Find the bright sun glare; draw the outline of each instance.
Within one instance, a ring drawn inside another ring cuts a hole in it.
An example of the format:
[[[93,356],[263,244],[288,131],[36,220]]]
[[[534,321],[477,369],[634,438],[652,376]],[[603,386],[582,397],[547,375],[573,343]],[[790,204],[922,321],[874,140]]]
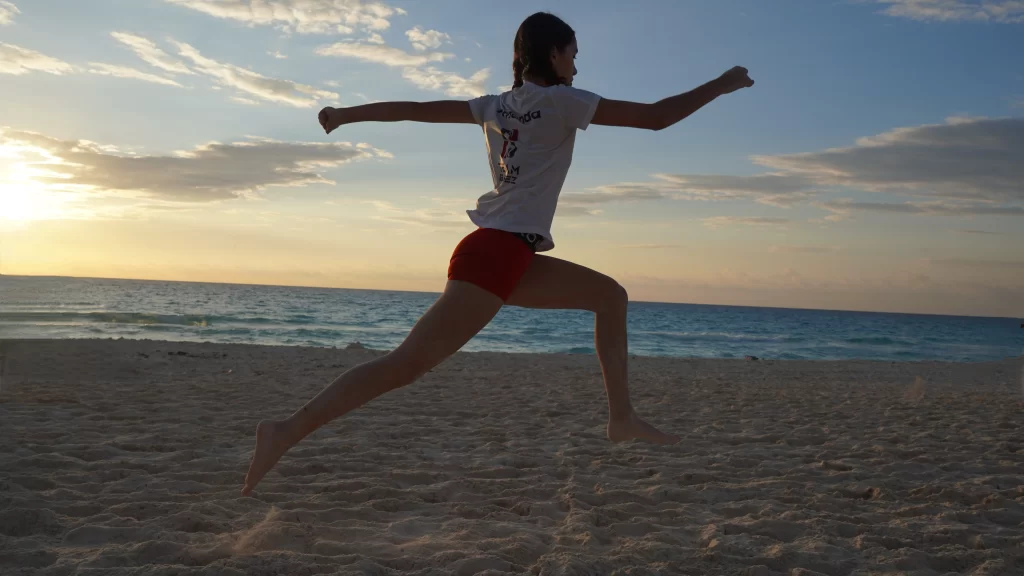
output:
[[[19,149],[12,146],[0,146],[0,221],[15,222],[23,222],[59,218],[63,213],[62,207],[64,202],[60,194],[48,190],[46,184],[33,180],[33,175],[40,171],[23,161]]]

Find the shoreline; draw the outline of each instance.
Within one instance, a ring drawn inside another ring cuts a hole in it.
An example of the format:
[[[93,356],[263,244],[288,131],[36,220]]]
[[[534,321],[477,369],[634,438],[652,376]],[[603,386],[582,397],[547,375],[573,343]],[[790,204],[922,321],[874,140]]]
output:
[[[320,346],[293,344],[235,343],[223,342],[182,340],[166,340],[143,338],[5,338],[0,337],[0,352],[4,347],[21,343],[34,344],[64,342],[93,343],[108,343],[135,342],[151,344],[163,344],[167,346],[207,346],[250,347],[272,349],[284,349],[346,351],[358,350],[383,354],[392,349],[370,348],[357,341],[341,346]],[[972,366],[1019,361],[1024,361],[1024,354],[989,360],[967,361],[958,361],[927,359],[915,360],[889,360],[866,358],[806,359],[785,359],[757,356],[751,361],[749,357],[743,358],[688,356],[657,356],[628,353],[630,360],[649,359],[686,361],[749,362],[764,364],[787,363],[865,363],[918,365],[927,364]],[[456,355],[503,354],[514,356],[594,357],[596,362],[596,353],[548,352],[525,352],[494,350],[460,350]]]
[[[367,350],[129,340],[5,340],[6,372],[0,392],[0,573],[62,575],[77,569],[124,575],[163,573],[254,575],[317,573],[418,575],[593,574],[718,574],[760,576],[825,573],[1016,574],[1024,570],[1024,402],[1020,359],[983,363],[722,360],[638,357],[630,362],[631,392],[638,414],[682,439],[679,445],[611,444],[604,436],[606,405],[599,364],[594,356],[461,351],[418,380],[322,427],[286,454],[250,497],[239,496],[258,421],[287,416],[345,369],[383,353]]]

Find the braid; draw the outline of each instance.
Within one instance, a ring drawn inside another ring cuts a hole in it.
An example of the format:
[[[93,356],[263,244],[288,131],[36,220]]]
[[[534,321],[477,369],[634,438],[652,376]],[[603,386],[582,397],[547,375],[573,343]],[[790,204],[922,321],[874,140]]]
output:
[[[563,21],[550,13],[538,12],[527,18],[521,25],[514,39],[514,57],[513,64],[514,82],[513,87],[521,87],[526,75],[550,85],[567,84],[566,79],[559,77],[555,71],[551,61],[551,49],[564,50],[575,38],[575,32]]]

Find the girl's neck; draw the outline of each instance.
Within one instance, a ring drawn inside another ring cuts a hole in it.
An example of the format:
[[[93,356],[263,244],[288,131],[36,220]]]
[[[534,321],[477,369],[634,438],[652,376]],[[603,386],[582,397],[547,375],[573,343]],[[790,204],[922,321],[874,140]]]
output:
[[[551,84],[543,80],[530,76],[525,76],[524,74],[523,81],[525,82],[529,82],[538,86],[543,87],[547,87]]]

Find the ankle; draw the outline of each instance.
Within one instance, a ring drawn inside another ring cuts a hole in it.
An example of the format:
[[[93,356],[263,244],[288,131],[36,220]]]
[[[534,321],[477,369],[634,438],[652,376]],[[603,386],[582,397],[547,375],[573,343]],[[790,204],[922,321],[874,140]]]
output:
[[[631,421],[635,417],[635,413],[631,407],[628,406],[624,409],[609,409],[609,422],[622,423]]]

